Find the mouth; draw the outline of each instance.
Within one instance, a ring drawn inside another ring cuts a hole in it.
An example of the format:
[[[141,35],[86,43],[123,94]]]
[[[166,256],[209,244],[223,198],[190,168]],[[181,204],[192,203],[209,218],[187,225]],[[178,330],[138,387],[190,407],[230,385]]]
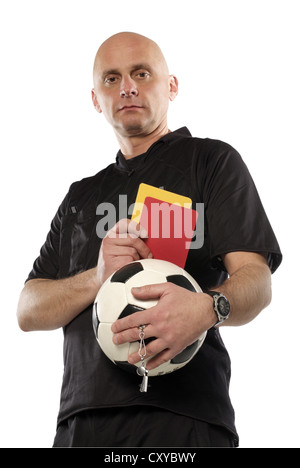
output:
[[[126,111],[142,109],[142,106],[132,105],[127,105],[122,107],[118,110],[121,111]]]

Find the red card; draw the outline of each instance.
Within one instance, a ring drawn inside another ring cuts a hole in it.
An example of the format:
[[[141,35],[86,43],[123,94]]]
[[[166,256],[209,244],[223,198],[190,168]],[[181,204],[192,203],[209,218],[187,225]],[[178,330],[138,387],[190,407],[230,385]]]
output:
[[[140,221],[141,226],[145,228],[148,233],[148,238],[144,240],[153,254],[154,258],[169,261],[183,268],[185,267],[187,257],[191,241],[193,237],[198,215],[197,211],[150,197],[146,197],[142,211]]]

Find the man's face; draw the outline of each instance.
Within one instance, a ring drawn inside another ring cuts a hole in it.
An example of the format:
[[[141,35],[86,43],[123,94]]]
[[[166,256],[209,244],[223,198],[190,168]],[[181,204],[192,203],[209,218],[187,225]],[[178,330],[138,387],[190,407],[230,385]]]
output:
[[[151,133],[161,125],[167,124],[167,116],[169,101],[174,99],[177,93],[177,81],[175,77],[169,76],[166,64],[159,48],[151,41],[145,38],[120,35],[112,38],[101,46],[95,63],[94,76],[95,87],[93,91],[93,99],[95,107],[99,112],[103,112],[107,120],[113,127],[117,134],[128,137],[133,136],[143,136]]]

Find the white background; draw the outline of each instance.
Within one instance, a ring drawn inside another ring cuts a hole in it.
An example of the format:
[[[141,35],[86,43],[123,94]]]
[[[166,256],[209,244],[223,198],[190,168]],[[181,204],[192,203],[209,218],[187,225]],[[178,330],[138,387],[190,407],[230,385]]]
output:
[[[299,25],[298,2],[291,0],[185,0],[138,2],[87,0],[2,0],[0,8],[1,79],[0,93],[1,131],[1,268],[0,387],[1,403],[0,446],[5,447],[50,447],[54,438],[62,374],[62,331],[23,333],[18,328],[15,315],[19,293],[49,229],[50,222],[59,204],[73,181],[95,173],[113,161],[118,148],[114,135],[103,116],[96,113],[90,98],[93,60],[99,45],[112,34],[126,30],[142,33],[158,42],[180,84],[179,97],[171,104],[169,125],[172,130],[186,125],[195,136],[217,138],[228,142],[241,153],[252,174],[284,255],[284,262],[273,277],[273,302],[255,321],[245,327],[223,330],[222,334],[232,358],[231,395],[235,409],[241,447],[299,447],[299,312],[298,266],[299,250],[299,87]]]

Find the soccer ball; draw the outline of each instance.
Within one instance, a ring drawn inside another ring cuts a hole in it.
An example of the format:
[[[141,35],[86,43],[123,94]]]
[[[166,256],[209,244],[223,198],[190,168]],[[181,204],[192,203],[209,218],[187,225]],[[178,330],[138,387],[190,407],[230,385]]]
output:
[[[201,288],[196,282],[186,271],[174,264],[166,261],[153,259],[146,259],[133,262],[121,268],[109,277],[101,287],[94,302],[93,311],[93,326],[97,341],[102,350],[113,363],[127,371],[136,371],[141,364],[133,365],[129,364],[127,360],[130,354],[138,351],[140,341],[115,345],[112,340],[113,336],[111,329],[112,323],[118,319],[139,311],[147,309],[156,305],[157,300],[139,300],[132,295],[131,288],[143,286],[149,284],[157,284],[165,282],[170,282],[194,292],[201,292]],[[206,331],[196,341],[172,359],[154,369],[149,371],[148,376],[155,376],[170,373],[183,367],[191,360],[201,347],[206,336]],[[145,359],[145,367],[147,364],[147,359]]]

